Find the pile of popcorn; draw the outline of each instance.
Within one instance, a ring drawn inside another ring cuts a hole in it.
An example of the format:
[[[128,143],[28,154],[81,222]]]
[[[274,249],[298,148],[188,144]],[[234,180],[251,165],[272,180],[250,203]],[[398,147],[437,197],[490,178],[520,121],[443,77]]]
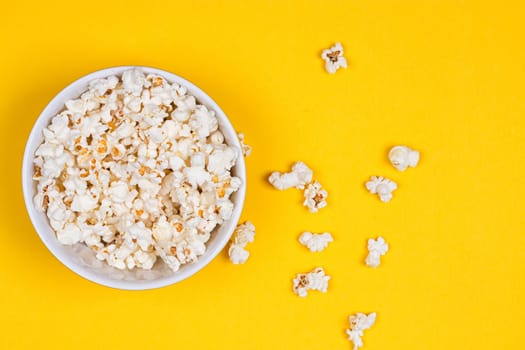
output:
[[[121,77],[112,76],[90,82],[87,90],[77,99],[66,101],[64,110],[55,116],[43,132],[44,140],[35,153],[33,178],[36,182],[37,193],[33,200],[37,208],[46,214],[59,242],[66,245],[81,243],[92,249],[98,258],[119,269],[151,269],[159,257],[175,272],[183,264],[195,262],[206,250],[206,244],[215,228],[231,217],[234,205],[229,197],[241,187],[241,180],[231,174],[232,169],[242,151],[226,143],[214,111],[201,104],[183,86],[168,83],[163,77],[136,69],[124,71]]]

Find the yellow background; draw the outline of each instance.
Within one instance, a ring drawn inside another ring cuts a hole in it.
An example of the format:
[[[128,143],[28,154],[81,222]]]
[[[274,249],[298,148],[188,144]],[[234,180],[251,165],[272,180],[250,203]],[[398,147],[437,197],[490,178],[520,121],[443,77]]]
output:
[[[517,2],[447,1],[146,1],[12,1],[3,3],[0,18],[1,57],[0,108],[1,195],[0,210],[0,349],[351,349],[344,333],[349,313],[377,311],[377,324],[365,334],[365,349],[522,349],[525,320],[525,205],[524,166],[525,124],[525,6]],[[23,207],[20,176],[22,151],[31,126],[49,100],[68,83],[96,69],[125,64],[149,65],[172,71],[196,83],[215,99],[254,148],[247,162],[249,183],[243,218],[253,221],[258,230],[247,265],[230,265],[225,252],[190,280],[158,290],[135,292],[118,291],[92,284],[66,269],[47,251],[35,233]],[[329,191],[329,206],[314,216],[301,206],[300,191],[277,192],[264,181],[270,170],[285,170],[295,160],[303,160],[313,167],[316,177]],[[328,294],[312,293],[304,300],[290,291],[293,275],[322,265],[332,277]],[[399,142],[421,150],[421,165],[402,174],[388,165],[387,150]],[[391,203],[385,204],[366,192],[364,184],[370,175],[385,175],[400,184]],[[350,67],[332,76],[324,72],[320,51],[338,41],[344,46]],[[303,230],[332,232],[336,241],[323,253],[311,254],[295,240]],[[367,238],[382,234],[392,247],[377,270],[363,266]]]

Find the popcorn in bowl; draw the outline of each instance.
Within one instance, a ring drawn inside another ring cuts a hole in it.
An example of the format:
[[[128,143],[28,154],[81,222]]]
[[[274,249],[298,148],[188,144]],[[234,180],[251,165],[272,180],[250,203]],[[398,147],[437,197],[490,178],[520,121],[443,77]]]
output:
[[[60,243],[64,245],[82,245],[92,251],[96,258],[119,270],[151,269],[157,260],[161,260],[175,272],[183,265],[196,262],[206,251],[208,243],[216,228],[232,218],[234,207],[232,196],[243,186],[241,178],[233,175],[232,170],[239,160],[241,152],[238,147],[226,143],[214,111],[202,104],[184,87],[176,83],[170,83],[161,75],[154,73],[147,74],[141,69],[127,69],[120,74],[93,80],[79,98],[65,101],[65,108],[42,130],[43,140],[34,153],[32,178],[36,186],[33,202],[36,208],[45,214]]]

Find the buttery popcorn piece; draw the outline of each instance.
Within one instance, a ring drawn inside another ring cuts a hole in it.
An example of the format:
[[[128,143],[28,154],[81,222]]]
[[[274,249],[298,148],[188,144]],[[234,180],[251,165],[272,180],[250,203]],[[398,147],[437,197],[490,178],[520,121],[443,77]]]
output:
[[[163,77],[153,74],[146,75],[141,69],[131,69],[118,76],[93,80],[79,98],[67,101],[64,110],[55,116],[43,131],[44,140],[35,153],[33,178],[38,188],[34,200],[36,208],[46,214],[59,242],[66,245],[81,243],[93,250],[97,258],[118,269],[151,269],[159,258],[175,272],[181,265],[195,262],[205,252],[207,243],[216,227],[232,217],[233,204],[229,197],[243,185],[240,179],[232,175],[231,171],[241,151],[225,143],[214,111],[200,104],[181,86],[167,82]]]
[[[279,190],[283,190],[288,189],[294,187],[298,189],[304,189],[306,185],[312,181],[313,172],[305,163],[301,162],[297,162],[292,165],[291,172],[283,173],[278,172],[274,172],[269,176],[269,181],[275,188]]]
[[[376,312],[367,315],[363,313],[358,313],[349,317],[350,328],[346,330],[348,338],[354,345],[353,349],[357,350],[363,346],[362,338],[365,330],[370,329],[374,325],[376,318]]]
[[[314,183],[308,184],[304,191],[304,195],[305,201],[304,199],[303,205],[307,207],[311,213],[316,213],[320,209],[326,207],[327,204],[326,199],[328,195],[327,191],[322,188],[319,182],[315,181]]]
[[[330,242],[333,242],[333,238],[330,233],[326,232],[321,234],[317,234],[309,232],[305,232],[300,235],[299,240],[300,243],[308,248],[312,252],[319,252],[323,250],[327,247]]]
[[[401,171],[405,171],[409,167],[416,167],[419,161],[420,156],[419,152],[410,148],[406,146],[401,145],[399,146],[394,146],[390,151],[388,156],[391,163],[397,170]]]
[[[370,193],[378,195],[381,201],[385,202],[389,202],[392,198],[392,192],[397,189],[397,184],[391,180],[385,178],[381,176],[372,176],[370,181],[366,182],[366,187]]]
[[[235,230],[233,236],[228,252],[230,259],[233,264],[244,264],[249,257],[250,253],[244,249],[247,244],[254,241],[255,231],[255,226],[249,221],[247,221],[242,224],[238,225]]]
[[[296,278],[293,281],[293,289],[294,293],[301,297],[306,297],[309,290],[316,290],[325,293],[327,292],[328,284],[329,279],[330,281],[330,276],[325,275],[323,268],[319,267],[308,273],[297,274]]]
[[[343,54],[344,54],[342,45],[340,43],[336,43],[335,45],[328,49],[323,50],[321,57],[325,60],[325,68],[328,73],[333,74],[340,68],[347,68],[347,62]]]
[[[375,268],[380,265],[380,257],[388,252],[389,246],[385,241],[383,237],[379,236],[375,241],[372,237],[368,241],[368,254],[366,258],[365,262],[367,266]]]
[[[237,245],[232,243],[229,248],[228,252],[230,260],[233,264],[243,264],[248,260],[250,253],[246,250],[245,250],[243,246]]]

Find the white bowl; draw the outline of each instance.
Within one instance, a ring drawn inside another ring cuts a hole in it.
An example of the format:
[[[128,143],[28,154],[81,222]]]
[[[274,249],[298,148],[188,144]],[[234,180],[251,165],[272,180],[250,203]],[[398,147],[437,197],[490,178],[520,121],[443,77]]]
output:
[[[232,172],[242,180],[242,187],[230,197],[235,205],[231,219],[221,225],[215,230],[207,244],[207,250],[196,263],[183,265],[178,272],[172,272],[163,262],[157,262],[151,270],[136,269],[131,271],[123,271],[109,266],[104,262],[97,260],[91,250],[82,244],[77,244],[73,246],[66,246],[59,243],[53,230],[44,214],[36,210],[33,200],[36,190],[35,182],[32,180],[34,153],[43,140],[42,130],[50,123],[51,118],[64,109],[64,104],[67,100],[79,97],[81,93],[87,90],[88,83],[94,79],[107,77],[113,75],[121,75],[124,71],[134,68],[142,69],[146,73],[153,73],[161,75],[170,82],[185,86],[189,93],[195,96],[200,103],[215,111],[219,122],[219,127],[229,145],[240,147],[236,132],[225,114],[217,104],[202,90],[188,81],[172,73],[157,69],[148,67],[123,66],[105,69],[91,73],[75,81],[65,88],[46,106],[33,127],[27,142],[23,159],[22,174],[23,189],[25,204],[31,220],[34,227],[43,242],[55,257],[72,271],[93,282],[110,287],[129,290],[142,290],[162,287],[179,282],[191,276],[206,266],[222,250],[229,240],[240,217],[244,202],[246,187],[246,176],[244,158],[240,156]]]

